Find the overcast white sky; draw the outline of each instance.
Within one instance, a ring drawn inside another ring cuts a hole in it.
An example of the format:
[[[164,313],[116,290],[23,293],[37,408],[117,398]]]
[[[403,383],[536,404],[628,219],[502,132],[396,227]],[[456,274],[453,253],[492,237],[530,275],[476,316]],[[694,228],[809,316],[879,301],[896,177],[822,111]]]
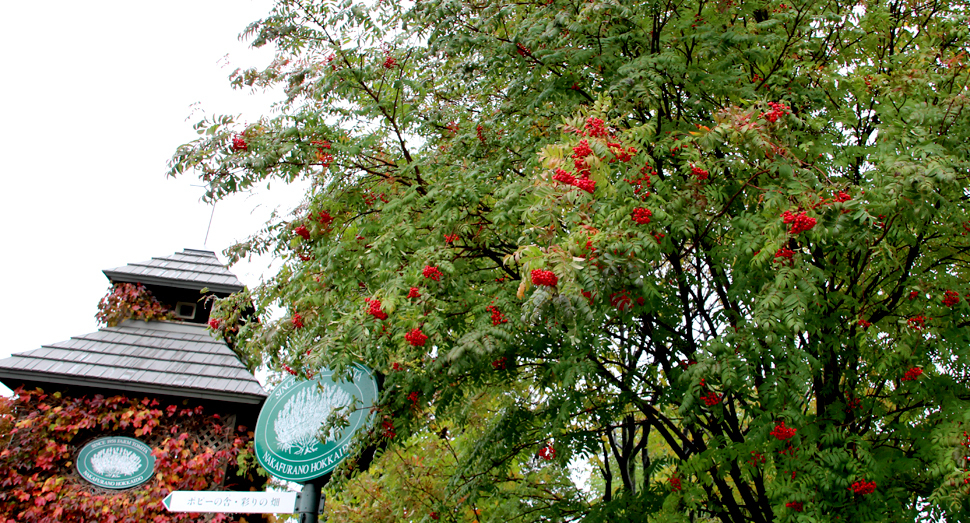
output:
[[[196,138],[191,124],[199,119],[199,108],[209,114],[241,114],[250,121],[267,112],[277,97],[272,93],[255,94],[232,90],[226,78],[235,67],[263,65],[271,59],[272,49],[251,50],[236,38],[248,24],[268,14],[271,0],[170,0],[163,2],[53,0],[46,2],[7,2],[0,10],[0,54],[4,73],[0,85],[0,169],[4,181],[0,194],[0,218],[3,222],[1,268],[6,277],[0,299],[0,358],[96,330],[95,308],[109,285],[101,270],[172,253],[187,248],[206,248],[218,252],[257,229],[275,205],[288,210],[299,201],[300,192],[274,185],[272,193],[238,198],[217,206],[208,242],[203,244],[212,208],[199,202],[202,190],[195,179],[166,179],[166,161],[179,145]],[[254,285],[266,268],[265,261],[232,268],[245,284]]]

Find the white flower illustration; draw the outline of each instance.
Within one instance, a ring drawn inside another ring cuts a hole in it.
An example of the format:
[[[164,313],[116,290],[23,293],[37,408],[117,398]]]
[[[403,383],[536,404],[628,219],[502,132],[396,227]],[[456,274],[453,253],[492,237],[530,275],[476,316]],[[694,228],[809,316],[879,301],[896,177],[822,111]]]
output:
[[[135,474],[141,466],[141,458],[133,452],[122,448],[113,447],[104,449],[94,454],[90,459],[91,465],[94,471],[103,476],[111,478],[116,478],[122,476],[129,476]]]
[[[321,392],[319,387],[307,387],[291,397],[277,415],[274,425],[279,450],[289,452],[292,448],[295,454],[306,454],[316,450],[318,443],[317,434],[321,425],[328,417],[333,410],[349,406],[352,396],[335,385],[328,385]],[[334,441],[340,436],[334,427],[327,435],[326,441]]]

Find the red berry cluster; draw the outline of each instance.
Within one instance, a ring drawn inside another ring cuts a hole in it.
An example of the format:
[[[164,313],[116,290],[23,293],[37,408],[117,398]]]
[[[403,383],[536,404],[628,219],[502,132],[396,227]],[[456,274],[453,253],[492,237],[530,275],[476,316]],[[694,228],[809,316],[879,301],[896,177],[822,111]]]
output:
[[[848,194],[842,191],[837,191],[839,192],[835,195],[834,200],[836,202],[842,203],[851,200],[851,196]]]
[[[208,322],[209,329],[210,328],[216,330],[220,328],[221,326],[221,320],[220,320],[216,318],[211,318]]]
[[[318,214],[318,222],[323,225],[328,226],[335,220],[327,211],[320,211]]]
[[[393,364],[392,362],[392,370],[395,371],[399,371],[403,370],[403,369],[402,365],[398,362],[394,362]]]
[[[430,512],[429,517],[433,520],[439,520],[440,518],[439,514],[436,512]]]
[[[386,421],[382,421],[382,436],[388,439],[393,439],[396,435],[395,429],[393,422],[384,420]]]
[[[785,427],[785,423],[783,421],[773,429],[769,434],[774,437],[781,441],[787,440],[793,437],[796,433],[798,429],[787,427]]]
[[[575,171],[580,175],[577,179],[569,173],[560,169],[556,171],[555,179],[562,182],[576,187],[592,194],[595,189],[595,181],[589,179],[590,174],[590,170],[585,160],[586,157],[592,154],[592,150],[587,140],[583,139],[577,146],[573,147],[573,155]]]
[[[556,169],[553,179],[566,185],[574,186],[591,194],[595,189],[595,181],[584,177],[578,179],[570,173],[561,169]]]
[[[759,463],[763,465],[766,461],[765,456],[760,453],[756,451],[751,451],[751,457],[748,461],[749,464],[756,467]]]
[[[916,367],[908,369],[904,376],[901,380],[904,381],[912,381],[917,379],[923,372],[922,368]]]
[[[921,315],[917,315],[907,320],[909,327],[915,330],[919,331],[925,328],[926,318]]]
[[[797,512],[802,512],[803,510],[803,503],[801,502],[790,502],[786,503],[786,508],[790,508]]]
[[[507,357],[502,357],[498,359],[491,362],[491,366],[496,370],[505,370],[507,365]]]
[[[382,65],[386,69],[391,69],[395,68],[396,64],[396,59],[390,56],[387,56],[385,60]]]
[[[861,480],[853,483],[848,489],[851,490],[856,494],[862,495],[866,495],[870,494],[874,492],[877,486],[875,482],[871,481]]]
[[[960,296],[958,292],[950,290],[944,292],[944,297],[942,302],[945,307],[951,307],[955,305],[959,302]]]
[[[580,143],[573,148],[573,153],[572,158],[585,158],[592,154],[592,150],[587,140],[584,139],[579,142]]]
[[[871,326],[871,322],[868,321],[862,318],[861,317],[858,321],[858,325],[860,325],[863,329],[867,329]]]
[[[413,407],[417,407],[420,394],[420,393],[416,391],[412,391],[408,396],[407,399],[411,402]]]
[[[421,296],[421,295],[418,288],[416,287],[411,287],[407,296],[407,298],[417,298]]]
[[[632,160],[632,155],[637,153],[637,149],[633,147],[624,148],[621,143],[607,142],[607,146],[613,154],[614,158],[610,160],[610,164],[618,161],[626,163]]]
[[[780,248],[774,256],[774,261],[776,262],[792,264],[793,262],[794,251],[786,248]]]
[[[636,223],[642,225],[650,224],[652,213],[649,209],[642,207],[637,207],[632,211],[631,215],[631,219]]]
[[[911,292],[909,295],[909,300],[913,300],[917,298],[919,295],[919,291],[911,291]]]
[[[429,266],[425,266],[422,272],[423,276],[434,281],[440,281],[443,275],[441,271],[435,266]]]
[[[791,225],[789,233],[793,235],[812,229],[816,224],[816,219],[809,217],[806,212],[795,214],[789,211],[785,211],[782,215],[783,223]]]
[[[598,118],[588,117],[584,125],[585,130],[582,134],[585,136],[596,137],[600,137],[604,138],[608,136],[608,131],[605,129],[603,120]]]
[[[310,233],[308,229],[302,225],[298,225],[294,230],[294,232],[305,240],[310,240]]]
[[[790,114],[790,108],[782,103],[773,102],[769,102],[768,105],[773,110],[768,113],[762,113],[761,116],[770,122],[774,123],[782,116]]]
[[[531,279],[533,284],[539,286],[556,286],[558,282],[558,277],[551,271],[536,269],[531,271]]]
[[[625,179],[623,180],[635,187],[634,192],[637,195],[644,201],[650,195],[651,175],[657,173],[652,167],[645,165],[641,170],[639,178]]]
[[[556,454],[555,449],[551,445],[547,445],[541,449],[538,454],[540,458],[549,461],[555,458]]]
[[[477,136],[481,143],[484,144],[486,143],[486,138],[484,134],[484,130],[483,126],[481,124],[477,125],[476,130]]]
[[[298,374],[297,373],[294,369],[289,366],[285,364],[282,365],[282,366],[284,370],[285,371],[290,374],[295,376]]]
[[[445,234],[444,237],[446,243],[453,243],[458,240],[459,236],[456,232],[455,234]]]
[[[291,318],[291,322],[294,327],[298,329],[304,327],[304,324],[302,320],[302,316],[298,313],[294,313],[293,317]]]
[[[381,301],[377,299],[373,299],[365,298],[365,301],[369,306],[367,313],[373,316],[379,320],[384,320],[388,318],[388,315],[382,309],[382,305]]]
[[[405,335],[405,338],[408,343],[413,346],[424,346],[428,338],[419,328],[414,328]]]
[[[574,186],[582,190],[591,194],[595,191],[595,181],[588,178],[581,178],[576,180]]]
[[[692,171],[691,173],[696,179],[700,181],[707,180],[709,176],[709,171],[693,166],[691,166]]]
[[[232,139],[232,151],[248,151],[248,145],[245,139],[242,135],[236,134]]]
[[[557,168],[553,177],[553,179],[567,185],[574,185],[576,181],[575,177],[567,171]]]
[[[319,163],[325,168],[328,168],[333,159],[333,155],[328,152],[331,148],[330,142],[325,140],[315,140],[310,143],[316,146],[315,155]]]
[[[671,477],[669,480],[672,490],[677,491],[678,491],[682,490],[682,486],[681,479],[676,477]]]
[[[611,305],[621,312],[632,310],[633,305],[633,301],[626,291],[625,290],[612,293],[610,299]]]
[[[712,391],[710,391],[705,395],[701,397],[704,402],[708,407],[713,406],[721,402],[722,398],[721,396]]]
[[[504,315],[497,307],[491,305],[485,308],[490,311],[491,315],[491,319],[493,326],[495,326],[508,322]]]

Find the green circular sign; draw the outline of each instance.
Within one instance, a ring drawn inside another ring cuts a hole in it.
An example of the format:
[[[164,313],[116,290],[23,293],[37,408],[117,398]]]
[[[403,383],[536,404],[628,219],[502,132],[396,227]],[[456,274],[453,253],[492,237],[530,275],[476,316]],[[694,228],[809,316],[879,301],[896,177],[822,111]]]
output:
[[[77,458],[77,469],[82,478],[97,486],[110,489],[125,489],[137,486],[151,479],[154,473],[155,458],[152,454],[149,446],[136,439],[125,437],[105,437],[96,439],[86,444],[80,451]]]
[[[373,408],[378,398],[377,382],[371,370],[361,365],[356,365],[352,370],[352,381],[333,381],[333,371],[321,368],[313,380],[298,381],[293,376],[279,384],[268,397],[260,412],[255,431],[255,449],[258,461],[274,477],[285,481],[304,482],[320,477],[331,471],[348,456],[348,448],[352,438],[359,431],[369,426],[374,416]],[[321,432],[322,425],[333,413],[342,416],[348,422],[347,426],[331,429],[325,434]]]

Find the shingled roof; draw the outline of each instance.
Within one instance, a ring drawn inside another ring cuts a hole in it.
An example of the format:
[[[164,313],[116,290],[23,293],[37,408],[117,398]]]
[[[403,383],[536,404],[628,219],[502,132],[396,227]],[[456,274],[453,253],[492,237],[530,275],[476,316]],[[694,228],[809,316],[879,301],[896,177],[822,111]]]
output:
[[[96,332],[0,359],[0,380],[14,388],[25,382],[34,383],[38,382],[209,399],[234,403],[259,404],[265,399],[267,393],[226,344],[212,338],[204,325],[176,322],[127,320],[118,326],[103,328]]]
[[[180,253],[175,253],[169,256],[155,257],[147,261],[104,270],[103,272],[112,283],[136,283],[197,290],[207,288],[214,292],[223,293],[231,293],[241,291],[244,287],[241,281],[224,266],[212,251],[185,249]]]

